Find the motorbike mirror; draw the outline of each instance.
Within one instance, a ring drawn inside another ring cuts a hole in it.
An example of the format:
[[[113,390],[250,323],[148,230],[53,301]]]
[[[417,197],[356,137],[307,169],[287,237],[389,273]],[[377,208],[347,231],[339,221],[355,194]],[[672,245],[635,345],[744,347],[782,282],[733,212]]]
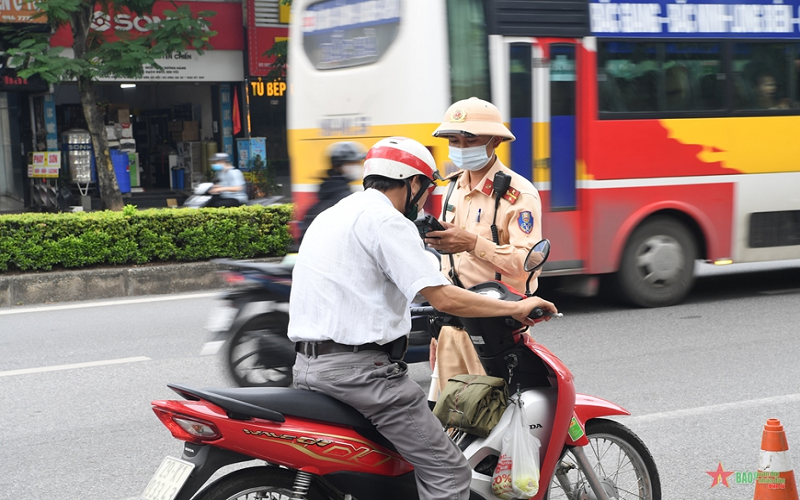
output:
[[[530,274],[526,283],[526,295],[530,295],[530,283],[536,270],[540,269],[545,263],[549,256],[551,245],[549,239],[543,239],[534,245],[529,252],[524,263],[524,270]]]

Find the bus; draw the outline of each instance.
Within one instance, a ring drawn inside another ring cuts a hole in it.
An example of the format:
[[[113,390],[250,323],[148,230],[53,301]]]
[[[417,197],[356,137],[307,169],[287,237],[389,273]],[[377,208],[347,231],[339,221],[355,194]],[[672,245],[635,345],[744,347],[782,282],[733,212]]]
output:
[[[718,264],[800,259],[800,0],[529,0],[294,0],[289,42],[289,76],[288,129],[293,195],[299,214],[312,202],[318,177],[326,170],[324,149],[338,140],[356,140],[368,147],[381,138],[396,135],[412,137],[429,147],[443,172],[448,172],[447,141],[430,137],[451,102],[473,96],[493,101],[517,140],[497,150],[502,162],[535,183],[543,202],[543,235],[552,241],[552,253],[542,276],[560,278],[564,288],[587,294],[596,292],[600,277],[608,279],[627,301],[642,307],[667,306],[681,302],[693,286],[695,260]],[[425,208],[438,214],[440,205]],[[444,183],[434,193],[442,196]]]

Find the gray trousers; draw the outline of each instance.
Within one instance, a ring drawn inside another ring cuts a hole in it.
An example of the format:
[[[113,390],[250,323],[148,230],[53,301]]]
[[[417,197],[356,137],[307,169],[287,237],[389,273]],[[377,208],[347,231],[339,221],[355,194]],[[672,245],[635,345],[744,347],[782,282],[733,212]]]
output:
[[[414,468],[418,492],[420,500],[468,500],[470,492],[471,469],[463,454],[444,432],[440,423],[430,410],[423,389],[408,376],[407,365],[402,362],[392,362],[387,354],[379,351],[363,351],[355,353],[335,353],[314,357],[298,353],[293,370],[295,388],[324,393],[353,407],[369,419],[382,435],[387,438]]]

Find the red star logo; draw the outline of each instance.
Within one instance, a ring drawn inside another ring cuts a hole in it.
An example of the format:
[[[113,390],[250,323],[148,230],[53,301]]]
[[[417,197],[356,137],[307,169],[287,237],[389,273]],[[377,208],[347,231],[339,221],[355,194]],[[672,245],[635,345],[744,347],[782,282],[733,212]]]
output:
[[[717,485],[721,483],[726,487],[730,488],[728,481],[728,477],[734,473],[732,471],[728,472],[724,471],[720,461],[718,464],[718,468],[714,471],[707,471],[706,473],[714,479],[710,488],[712,488]]]

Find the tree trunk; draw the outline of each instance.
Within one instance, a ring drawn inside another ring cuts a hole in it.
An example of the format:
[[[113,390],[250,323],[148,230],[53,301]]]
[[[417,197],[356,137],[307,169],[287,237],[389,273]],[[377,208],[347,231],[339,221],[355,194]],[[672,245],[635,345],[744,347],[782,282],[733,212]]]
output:
[[[96,169],[100,194],[105,209],[118,211],[123,209],[123,203],[110,155],[105,130],[104,120],[97,105],[97,100],[91,79],[80,77],[78,82],[81,104],[92,140],[96,162]],[[88,36],[93,12],[93,2],[84,2],[81,8],[71,14],[71,24],[73,35],[73,46],[75,59],[85,59]]]
[[[92,81],[80,79],[79,84],[79,89],[82,106],[92,140],[96,161],[96,167],[100,196],[106,209],[116,211],[122,210],[124,205],[117,181],[110,155],[103,117],[97,105],[97,100],[93,88]]]

